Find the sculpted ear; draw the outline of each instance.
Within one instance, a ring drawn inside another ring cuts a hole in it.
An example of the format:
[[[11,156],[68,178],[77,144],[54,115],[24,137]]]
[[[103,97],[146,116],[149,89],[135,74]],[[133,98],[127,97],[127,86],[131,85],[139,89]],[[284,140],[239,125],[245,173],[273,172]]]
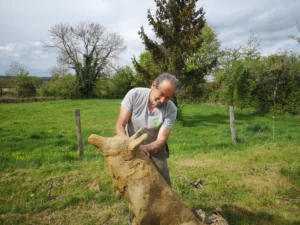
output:
[[[145,132],[141,127],[137,132],[130,137],[132,139],[136,139],[140,137],[141,135],[145,133]]]
[[[103,151],[104,149],[104,144],[106,139],[103,137],[95,134],[91,134],[93,135],[90,135],[88,139],[89,143],[90,143],[96,147],[100,150]]]
[[[129,143],[129,146],[130,150],[134,151],[132,150],[134,150],[141,145],[141,143],[147,140],[148,135],[149,134],[145,133],[143,134],[139,137],[133,140]]]

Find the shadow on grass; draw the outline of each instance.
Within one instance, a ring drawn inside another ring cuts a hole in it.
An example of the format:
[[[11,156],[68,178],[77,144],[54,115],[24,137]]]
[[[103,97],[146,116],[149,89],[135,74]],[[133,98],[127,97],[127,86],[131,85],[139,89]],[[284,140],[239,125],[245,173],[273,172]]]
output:
[[[205,116],[196,114],[195,114],[191,116],[185,116],[184,119],[181,120],[183,126],[186,127],[195,127],[200,126],[205,124],[206,126],[209,124],[228,124],[228,121],[229,117],[225,115],[219,114],[214,114]]]
[[[229,115],[214,113],[216,114],[207,115],[203,115],[195,114],[183,117],[185,118],[181,120],[182,126],[187,127],[195,127],[203,125],[208,126],[214,126],[214,124],[229,124]],[[258,117],[264,117],[265,115],[266,114],[256,112],[248,114],[236,113],[235,112],[235,117],[236,123],[239,123],[239,121],[244,120],[251,120]]]
[[[224,215],[226,219],[230,225],[251,224],[275,225],[293,225],[300,224],[300,221],[291,220],[286,220],[288,219],[279,216],[275,216],[267,213],[265,212],[251,212],[241,208],[234,206],[227,206],[224,210]]]

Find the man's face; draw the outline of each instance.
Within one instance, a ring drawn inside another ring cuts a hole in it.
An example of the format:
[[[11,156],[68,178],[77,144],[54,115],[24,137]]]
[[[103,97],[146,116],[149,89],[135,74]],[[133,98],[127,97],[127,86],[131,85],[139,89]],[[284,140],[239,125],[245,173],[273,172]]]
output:
[[[161,83],[160,83],[158,87],[157,87],[155,82],[153,82],[151,87],[152,91],[150,97],[150,99],[153,105],[154,105],[157,107],[168,102],[173,95],[176,89],[176,86],[171,83],[167,80],[165,80]]]

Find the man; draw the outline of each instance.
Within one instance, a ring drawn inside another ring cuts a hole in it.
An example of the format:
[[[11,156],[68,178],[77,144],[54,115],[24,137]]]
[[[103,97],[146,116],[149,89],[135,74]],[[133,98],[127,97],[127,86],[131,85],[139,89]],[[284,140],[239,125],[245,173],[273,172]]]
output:
[[[171,181],[167,164],[166,143],[177,115],[177,109],[174,103],[170,99],[173,95],[176,89],[177,83],[176,77],[167,73],[163,73],[155,79],[150,88],[134,88],[128,92],[122,102],[120,112],[115,129],[116,134],[121,136],[124,135],[131,136],[138,131],[138,129],[143,128],[148,134],[148,140],[139,148],[143,151],[150,157],[157,169],[167,183],[171,186]]]

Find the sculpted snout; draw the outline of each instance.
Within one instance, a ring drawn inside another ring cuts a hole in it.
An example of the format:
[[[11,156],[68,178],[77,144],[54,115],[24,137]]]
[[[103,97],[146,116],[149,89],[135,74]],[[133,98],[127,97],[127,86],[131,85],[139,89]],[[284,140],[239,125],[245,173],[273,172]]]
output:
[[[103,151],[105,147],[105,138],[101,136],[95,134],[91,134],[93,135],[90,135],[88,139],[89,143],[90,143],[100,150]]]

